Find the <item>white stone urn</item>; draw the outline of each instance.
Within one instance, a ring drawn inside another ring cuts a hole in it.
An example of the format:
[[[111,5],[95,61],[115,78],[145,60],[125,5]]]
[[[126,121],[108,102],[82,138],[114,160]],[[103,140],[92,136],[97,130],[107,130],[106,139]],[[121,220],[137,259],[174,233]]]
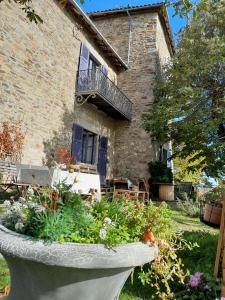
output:
[[[154,260],[157,254],[157,248],[148,246],[139,242],[108,248],[103,244],[53,243],[46,243],[40,240],[37,241],[27,236],[15,233],[0,225],[0,251],[6,260],[10,269],[11,281],[11,290],[7,300],[117,300],[125,282],[135,266],[139,266]]]

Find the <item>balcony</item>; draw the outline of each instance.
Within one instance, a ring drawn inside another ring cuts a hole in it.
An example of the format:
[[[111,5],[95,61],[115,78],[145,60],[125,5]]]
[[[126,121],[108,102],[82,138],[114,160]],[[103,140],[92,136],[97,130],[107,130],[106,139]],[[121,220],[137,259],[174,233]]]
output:
[[[124,120],[131,120],[132,114],[132,103],[114,83],[99,69],[94,70],[86,70],[78,72],[77,80],[76,103],[81,105],[86,102],[94,104],[96,106],[107,114],[115,119]]]

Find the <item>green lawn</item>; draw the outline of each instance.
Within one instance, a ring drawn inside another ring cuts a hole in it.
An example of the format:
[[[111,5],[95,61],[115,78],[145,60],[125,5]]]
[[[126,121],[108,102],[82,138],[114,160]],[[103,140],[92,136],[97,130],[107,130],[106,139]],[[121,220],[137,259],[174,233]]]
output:
[[[193,218],[182,215],[179,211],[172,210],[173,218],[177,225],[177,229],[184,231],[183,235],[186,240],[193,242],[197,242],[199,246],[195,248],[191,251],[184,251],[180,253],[180,255],[183,261],[185,268],[190,270],[191,274],[197,271],[213,274],[213,270],[214,266],[218,235],[219,229],[214,229],[200,222],[198,218]],[[150,287],[143,287],[137,277],[139,269],[137,268],[134,274],[134,284],[131,283],[131,278],[129,278],[124,288],[123,289],[119,300],[149,300],[152,293]],[[8,270],[6,264],[2,258],[0,258],[0,291],[9,281],[9,277]]]

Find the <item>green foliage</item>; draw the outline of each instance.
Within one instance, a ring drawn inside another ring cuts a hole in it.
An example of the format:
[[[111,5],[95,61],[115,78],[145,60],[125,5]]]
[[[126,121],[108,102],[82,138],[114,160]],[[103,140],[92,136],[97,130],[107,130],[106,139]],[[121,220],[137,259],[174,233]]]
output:
[[[128,199],[120,198],[109,201],[103,198],[101,202],[91,203],[81,199],[79,195],[69,191],[69,187],[63,184],[59,184],[55,189],[47,188],[42,189],[36,194],[28,194],[27,199],[21,198],[16,202],[5,201],[4,204],[7,210],[3,218],[3,224],[10,229],[30,236],[48,241],[88,243],[104,243],[108,245],[115,245],[139,241],[142,239],[146,229],[150,229],[158,238],[165,238],[171,234],[172,226],[169,211],[165,205],[158,207],[154,206],[151,202],[146,205],[143,203],[136,203]]]
[[[177,197],[177,206],[178,210],[179,210],[184,214],[193,217],[198,217],[200,214],[200,209],[199,202],[194,199],[191,197],[185,192],[181,194]]]
[[[10,3],[13,1],[16,4],[20,5],[20,8],[25,12],[27,19],[31,22],[35,22],[36,24],[41,23],[43,23],[43,20],[41,18],[35,11],[32,7],[32,0],[5,0],[5,3],[6,1]],[[4,1],[4,0],[0,0],[0,3]]]
[[[176,156],[173,160],[174,168],[175,172],[174,173],[174,177],[175,181],[182,182],[190,182],[194,185],[197,185],[206,181],[205,177],[204,176],[204,169],[206,166],[204,162],[205,158],[198,155],[199,154],[195,152],[183,158],[177,157]]]
[[[155,291],[151,297],[151,299],[159,299],[163,300],[174,299],[173,284],[175,280],[177,286],[181,288],[187,275],[184,271],[182,262],[178,255],[178,251],[183,249],[187,249],[191,250],[193,247],[191,244],[186,242],[179,233],[176,233],[170,237],[170,238],[167,242],[163,240],[159,243],[159,253],[155,261],[151,263],[151,267],[146,271],[140,272],[139,276],[141,280],[144,285],[149,284],[153,287]]]
[[[149,165],[149,170],[151,177],[151,182],[154,183],[172,183],[173,181],[173,174],[171,168],[168,168],[164,162],[156,161],[152,162],[151,162],[147,165]]]
[[[225,1],[209,1],[209,10],[204,10],[200,12],[194,17],[192,22],[181,35],[181,40],[179,44],[175,55],[171,64],[167,65],[157,80],[154,89],[155,101],[152,107],[144,117],[144,127],[161,145],[172,140],[174,157],[184,158],[196,152],[196,159],[203,157],[205,159],[199,163],[205,165],[203,171],[208,175],[214,177],[221,177],[225,172],[225,148],[223,143],[219,140],[217,131],[219,124],[224,123],[225,107],[225,50],[224,46],[225,40]]]
[[[204,195],[204,201],[208,203],[221,203],[225,192],[225,187],[222,183],[222,185],[220,185],[214,188],[210,191]]]

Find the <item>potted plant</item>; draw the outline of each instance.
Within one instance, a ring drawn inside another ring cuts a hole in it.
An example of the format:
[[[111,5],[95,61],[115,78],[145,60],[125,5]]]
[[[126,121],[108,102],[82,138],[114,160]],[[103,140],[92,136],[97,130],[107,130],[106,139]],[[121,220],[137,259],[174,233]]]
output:
[[[207,222],[207,223],[219,226],[220,224],[221,219],[223,202],[222,203],[223,197],[224,191],[225,191],[223,186],[219,186],[214,188],[213,189],[204,195],[204,201],[205,203],[203,209],[203,221]]]
[[[82,200],[79,195],[70,192],[64,184],[60,184],[54,189],[48,188],[36,190],[34,194],[28,194],[26,199],[20,198],[18,202],[4,201],[7,211],[1,221],[0,230],[0,251],[8,263],[11,275],[11,287],[8,300],[31,300],[50,299],[59,300],[64,299],[73,300],[76,294],[76,300],[97,300],[112,300],[117,299],[126,280],[135,266],[139,266],[154,260],[157,253],[157,249],[151,230],[152,224],[148,217],[151,208],[151,204],[147,206],[143,204],[138,205],[126,199],[117,199],[110,202],[105,200],[93,203]],[[152,238],[146,240],[146,232]],[[146,244],[140,241],[145,240]]]
[[[159,200],[164,201],[173,201],[174,199],[174,193],[173,174],[171,168],[168,168],[164,162],[156,161],[149,163],[149,171],[151,176],[150,181],[150,182],[153,187],[156,186],[159,188],[155,194],[155,195],[159,197]]]

